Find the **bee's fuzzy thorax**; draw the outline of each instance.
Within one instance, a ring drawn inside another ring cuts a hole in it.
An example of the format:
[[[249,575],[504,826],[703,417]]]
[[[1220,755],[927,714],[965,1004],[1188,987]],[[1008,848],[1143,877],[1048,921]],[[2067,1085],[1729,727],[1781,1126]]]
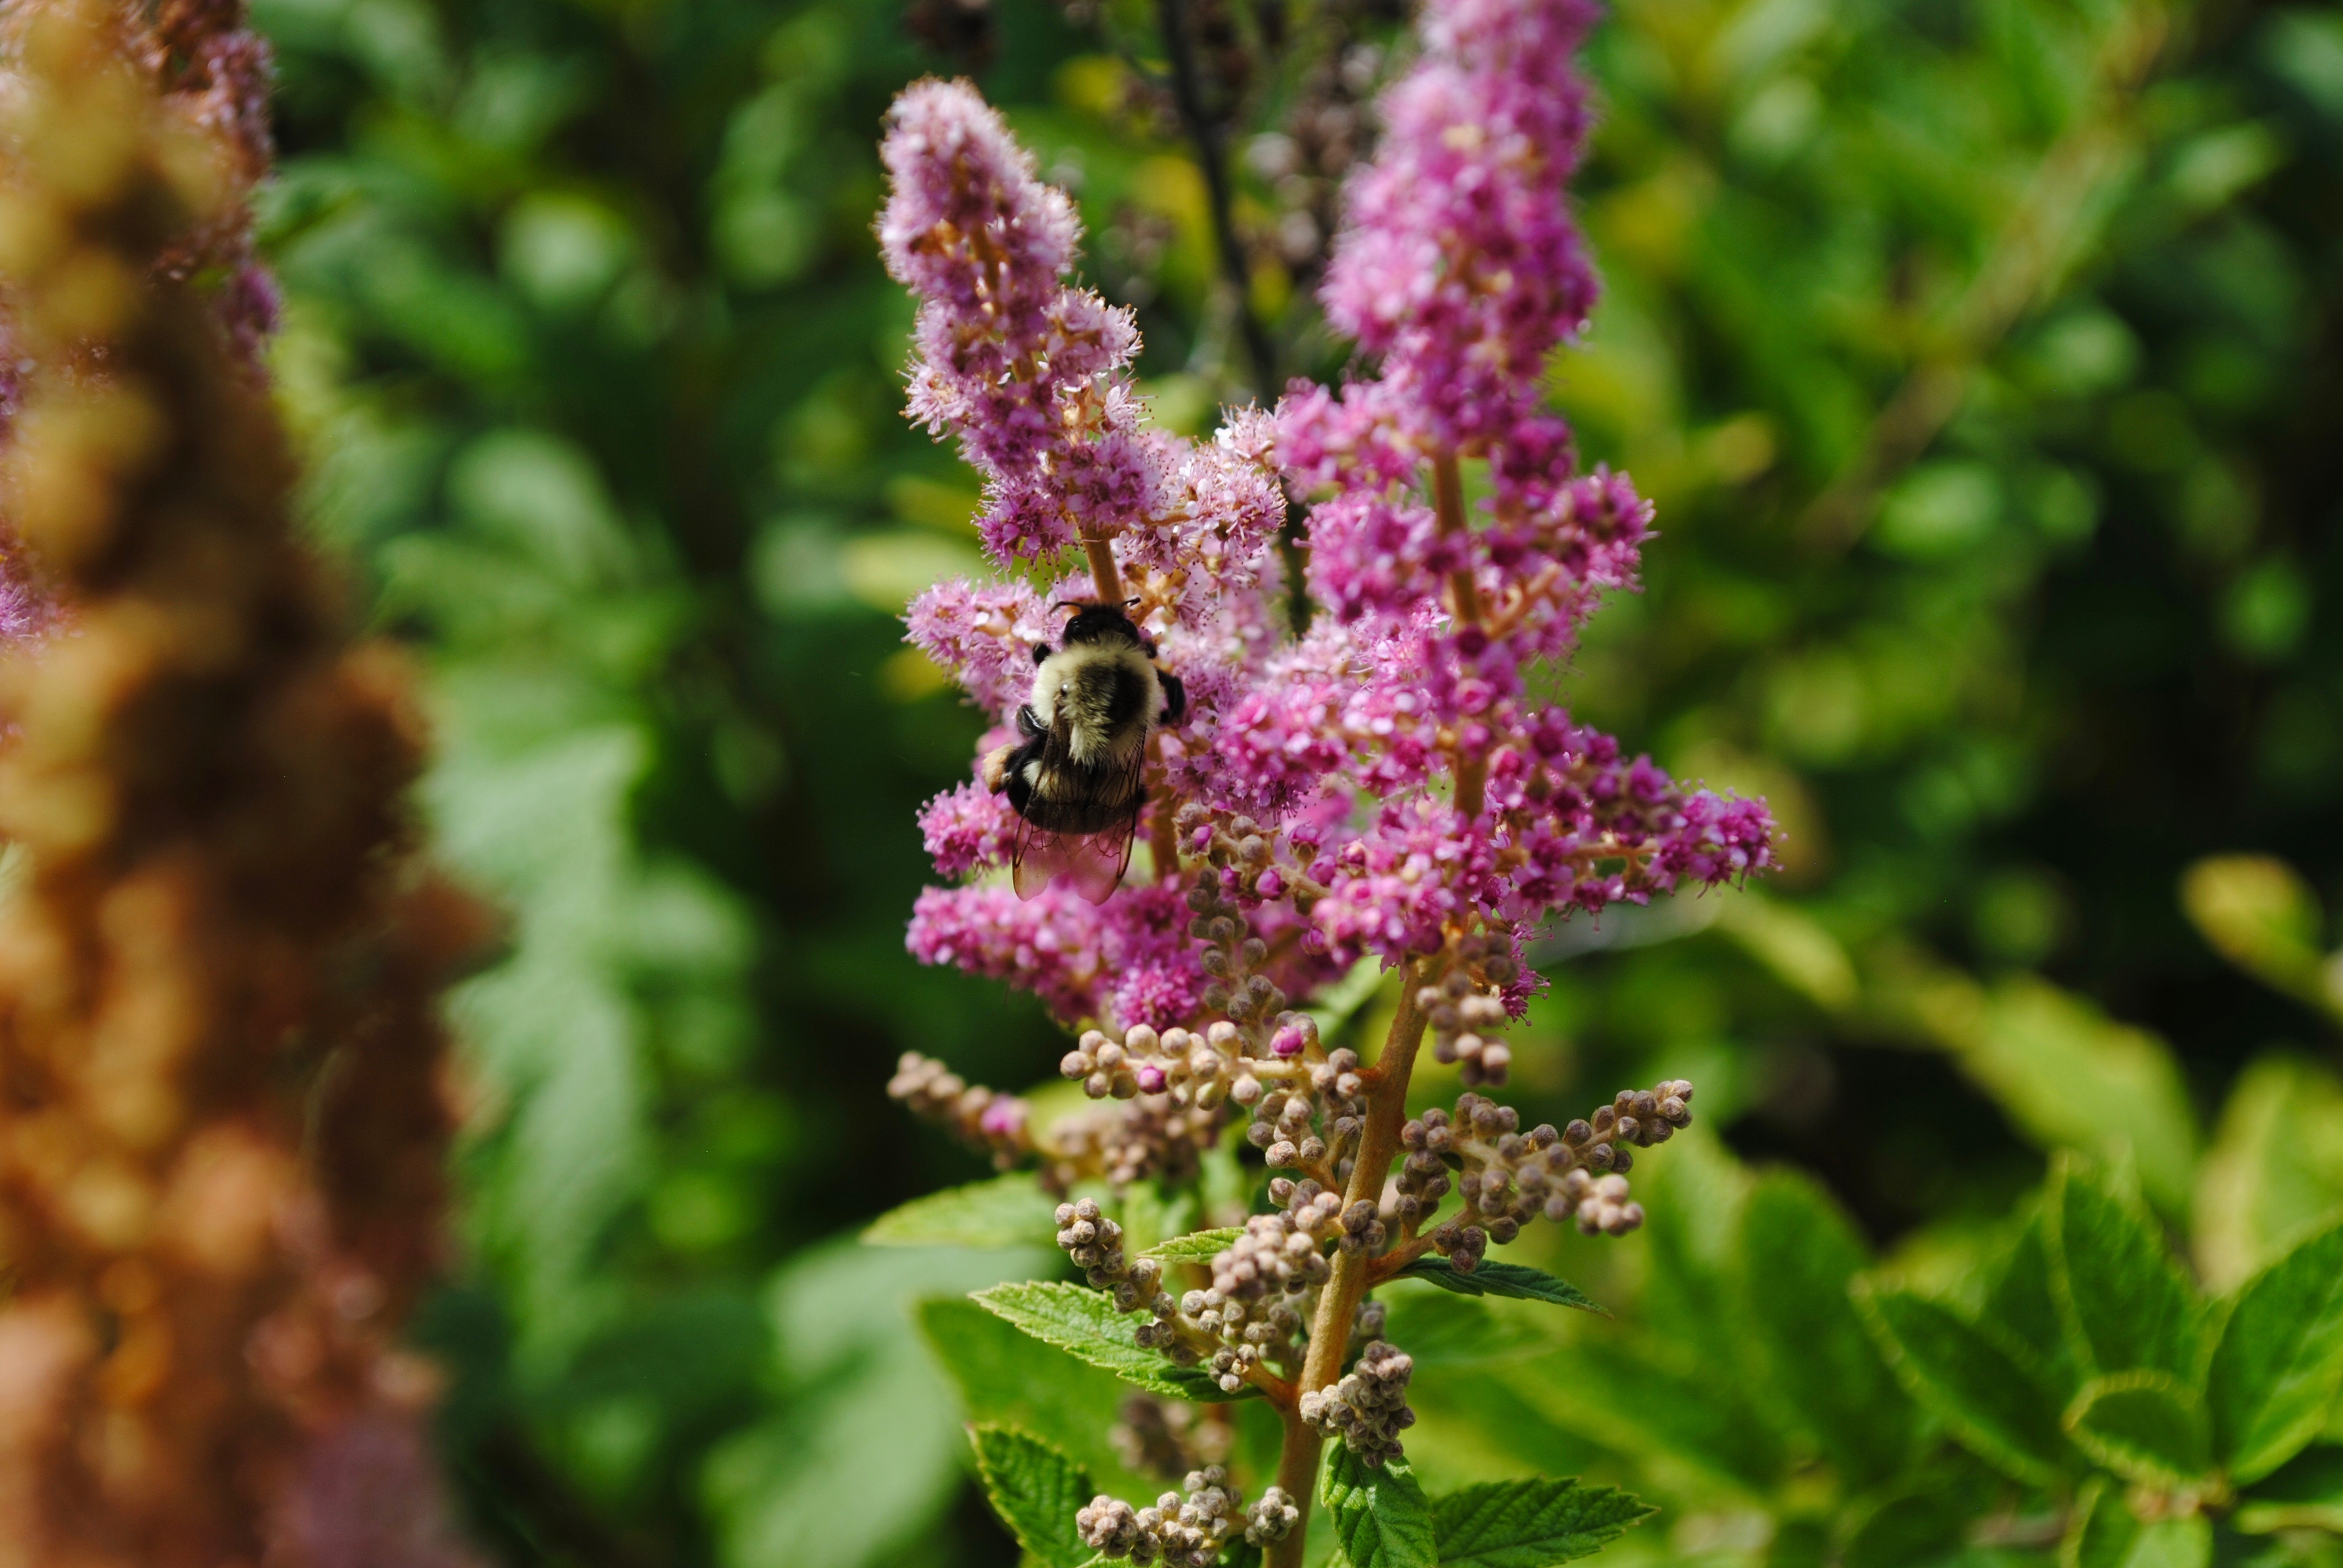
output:
[[[1117,759],[1144,742],[1149,721],[1162,707],[1162,692],[1154,667],[1135,641],[1102,640],[1070,644],[1045,658],[1037,669],[1030,706],[1044,729],[1064,727],[1072,760],[1091,767]]]

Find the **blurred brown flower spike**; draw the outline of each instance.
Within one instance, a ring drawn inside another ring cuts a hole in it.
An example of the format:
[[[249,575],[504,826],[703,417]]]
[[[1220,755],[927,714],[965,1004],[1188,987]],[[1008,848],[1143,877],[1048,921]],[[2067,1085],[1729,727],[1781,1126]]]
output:
[[[442,1158],[451,1124],[436,992],[487,931],[478,907],[420,868],[404,801],[423,744],[407,670],[389,648],[352,641],[341,600],[290,518],[291,465],[269,401],[236,363],[211,307],[162,259],[233,218],[243,194],[198,123],[162,104],[149,64],[125,57],[116,6],[87,0],[21,11],[21,80],[5,102],[13,166],[0,192],[0,270],[27,351],[60,373],[30,387],[7,462],[14,519],[74,628],[0,668],[0,828],[28,863],[0,910],[0,1566],[460,1563],[416,1433],[434,1378],[396,1345],[401,1318],[439,1260]]]

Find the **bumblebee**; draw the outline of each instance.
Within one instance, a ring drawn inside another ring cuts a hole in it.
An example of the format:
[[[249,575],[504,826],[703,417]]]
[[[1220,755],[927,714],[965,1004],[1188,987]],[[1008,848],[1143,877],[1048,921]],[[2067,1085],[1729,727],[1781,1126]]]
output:
[[[1020,740],[987,755],[981,773],[988,789],[1004,794],[1020,819],[1011,858],[1013,887],[1026,900],[1061,878],[1094,905],[1111,897],[1127,868],[1139,812],[1145,798],[1143,777],[1147,738],[1152,727],[1182,723],[1187,709],[1183,684],[1156,663],[1157,650],[1129,617],[1125,604],[1070,602],[1058,607],[1071,612],[1057,648],[1037,644],[1032,690],[1014,718]]]

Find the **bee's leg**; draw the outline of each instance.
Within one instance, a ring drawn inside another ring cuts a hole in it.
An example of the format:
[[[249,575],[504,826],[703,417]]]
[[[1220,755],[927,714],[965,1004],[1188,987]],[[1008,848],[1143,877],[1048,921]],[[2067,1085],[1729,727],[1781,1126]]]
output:
[[[1164,703],[1161,722],[1167,726],[1176,727],[1183,722],[1187,711],[1184,684],[1178,677],[1158,670],[1158,678],[1163,692]]]
[[[1030,742],[1041,738],[1047,732],[1030,705],[1021,705],[1015,715],[1015,725],[1020,736]]]
[[[1048,645],[1038,643],[1032,646],[1031,651],[1033,661],[1037,667],[1047,660],[1051,655],[1052,651]]]
[[[1002,788],[1012,809],[1021,816],[1028,816],[1034,788],[1026,770],[1041,756],[1045,738],[1038,734],[1007,754],[1002,770]]]

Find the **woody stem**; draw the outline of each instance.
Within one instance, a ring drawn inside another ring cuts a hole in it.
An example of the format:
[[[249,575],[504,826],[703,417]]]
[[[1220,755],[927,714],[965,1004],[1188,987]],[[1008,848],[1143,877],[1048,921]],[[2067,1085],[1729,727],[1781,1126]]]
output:
[[[1400,1006],[1375,1065],[1379,1074],[1369,1090],[1370,1104],[1343,1204],[1378,1201],[1398,1148],[1413,1063],[1426,1028],[1426,1018],[1415,1000],[1421,979],[1415,965],[1403,966]],[[1311,1329],[1305,1364],[1296,1385],[1297,1393],[1326,1388],[1340,1380],[1353,1317],[1369,1282],[1371,1261],[1364,1249],[1337,1251]],[[1302,1515],[1292,1532],[1269,1550],[1263,1568],[1299,1568],[1322,1439],[1291,1412],[1286,1417],[1278,1482]]]

